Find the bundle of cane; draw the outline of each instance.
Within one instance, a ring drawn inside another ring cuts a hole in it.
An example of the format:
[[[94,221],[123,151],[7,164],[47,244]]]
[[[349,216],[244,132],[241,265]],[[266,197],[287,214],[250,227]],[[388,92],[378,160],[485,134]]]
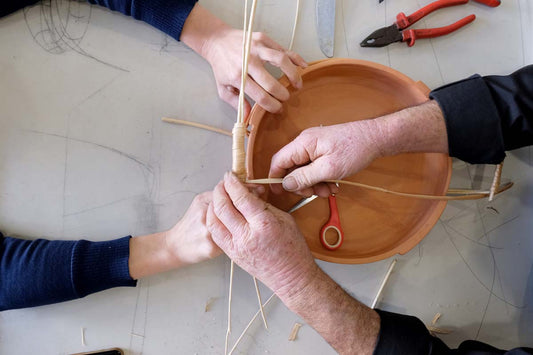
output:
[[[253,0],[249,20],[247,19],[248,7],[248,0],[245,1],[244,16],[243,41],[242,60],[242,65],[241,84],[239,94],[239,102],[237,119],[232,131],[233,140],[232,149],[232,171],[241,181],[246,182],[245,152],[245,138],[247,129],[244,114],[244,99],[246,82],[248,75],[248,63],[250,52],[253,25],[257,4],[257,0]],[[225,342],[225,354],[228,354],[229,337],[231,333],[231,307],[234,267],[234,262],[231,260],[229,293],[228,302],[228,324]],[[263,321],[266,328],[268,327],[264,314],[262,301],[256,278],[253,279]]]

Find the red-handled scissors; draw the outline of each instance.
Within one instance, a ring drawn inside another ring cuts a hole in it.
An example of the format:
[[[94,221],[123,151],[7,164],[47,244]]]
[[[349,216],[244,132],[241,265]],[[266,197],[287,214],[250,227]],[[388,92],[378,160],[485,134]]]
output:
[[[381,28],[375,31],[363,40],[360,44],[363,47],[382,47],[395,42],[407,42],[409,46],[413,46],[417,38],[431,38],[446,35],[458,29],[475,20],[475,15],[470,15],[450,25],[438,28],[426,29],[406,29],[427,15],[436,10],[446,7],[466,4],[469,0],[437,0],[422,8],[412,14],[407,16],[402,12],[397,15],[397,21],[390,26]],[[492,7],[499,6],[500,0],[478,0],[476,1]]]
[[[333,194],[328,197],[329,206],[330,210],[330,215],[329,220],[325,223],[321,229],[320,234],[320,240],[323,246],[324,247],[329,250],[335,250],[339,248],[342,244],[344,239],[344,234],[340,223],[340,219],[335,195]],[[329,243],[326,237],[326,232],[332,228],[337,234],[337,240],[333,243]]]

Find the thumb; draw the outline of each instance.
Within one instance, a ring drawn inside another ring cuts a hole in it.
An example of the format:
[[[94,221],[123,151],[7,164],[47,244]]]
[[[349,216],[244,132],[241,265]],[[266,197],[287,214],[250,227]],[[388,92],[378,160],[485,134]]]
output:
[[[283,180],[282,184],[284,189],[288,191],[299,191],[313,186],[320,182],[327,180],[332,178],[332,172],[328,171],[324,166],[321,159],[319,159],[305,166],[299,168],[295,170],[286,176]]]

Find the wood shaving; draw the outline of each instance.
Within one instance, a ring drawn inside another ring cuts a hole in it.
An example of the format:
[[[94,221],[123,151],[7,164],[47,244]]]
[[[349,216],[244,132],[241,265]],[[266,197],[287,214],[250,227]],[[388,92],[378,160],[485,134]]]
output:
[[[453,332],[453,330],[431,326],[427,326],[427,328],[432,335],[443,334],[449,334]]]
[[[434,317],[431,323],[434,326],[437,322],[441,316],[441,313],[437,313]]]
[[[294,341],[296,338],[299,330],[302,326],[303,325],[295,321],[295,323],[292,328],[291,332],[288,339],[290,341]]]
[[[217,301],[217,297],[212,297],[208,299],[205,306],[204,312],[209,312],[212,306],[215,301],[216,299]]]
[[[82,346],[86,346],[85,337],[85,328],[82,327],[80,328],[81,332],[81,340]]]
[[[453,332],[453,330],[449,329],[436,327],[435,325],[438,321],[442,315],[440,314],[442,313],[437,313],[433,318],[431,325],[426,326],[428,330],[432,336],[436,336],[440,334],[449,334]]]

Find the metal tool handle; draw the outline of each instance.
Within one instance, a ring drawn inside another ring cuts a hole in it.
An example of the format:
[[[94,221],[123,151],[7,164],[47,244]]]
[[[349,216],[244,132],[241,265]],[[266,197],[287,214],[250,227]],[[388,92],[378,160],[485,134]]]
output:
[[[337,207],[335,195],[329,195],[328,199],[330,211],[330,216],[328,221],[324,225],[321,229],[320,234],[320,239],[321,243],[326,249],[331,250],[335,250],[339,248],[342,244],[344,239],[344,235],[340,223],[340,218]],[[327,231],[331,229],[336,231],[338,237],[336,242],[332,244],[327,241],[326,236]]]
[[[465,4],[469,1],[467,0],[440,0],[433,2],[420,9],[409,16],[407,16],[402,12],[397,15],[397,19],[396,24],[400,30],[402,30],[410,26],[418,21],[425,16],[436,10],[447,7]],[[492,1],[490,0],[478,0],[481,1]]]
[[[428,29],[406,30],[402,31],[403,40],[402,41],[407,43],[409,47],[413,46],[417,38],[430,38],[442,36],[450,33],[458,29],[475,20],[476,16],[472,14],[450,25],[438,28]]]

